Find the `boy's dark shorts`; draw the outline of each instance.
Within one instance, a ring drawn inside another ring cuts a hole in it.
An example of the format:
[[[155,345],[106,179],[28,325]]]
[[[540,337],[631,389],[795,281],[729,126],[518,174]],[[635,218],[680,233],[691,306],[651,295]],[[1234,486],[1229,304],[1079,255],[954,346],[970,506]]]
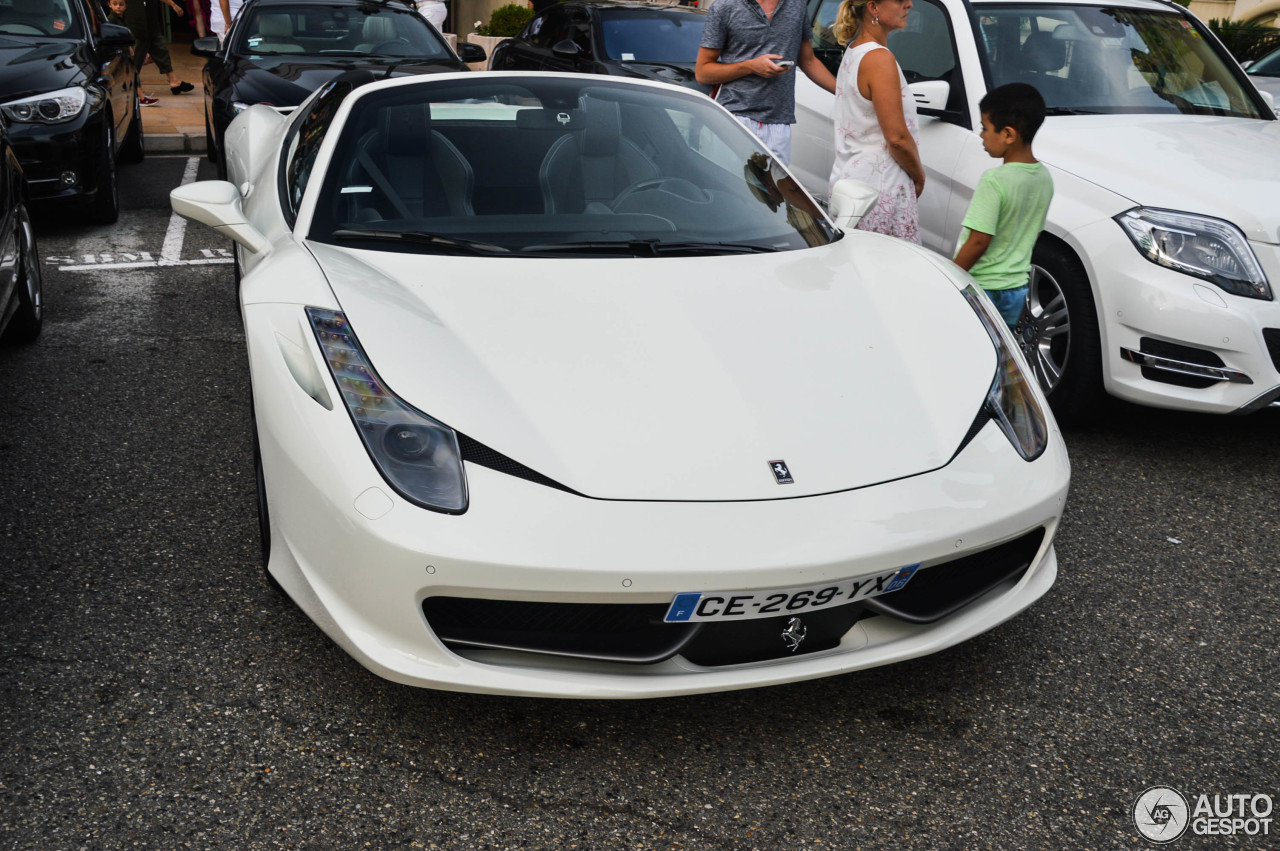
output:
[[[1024,286],[998,290],[990,289],[984,290],[1011,330],[1015,327],[1020,316],[1028,294],[1029,286]]]

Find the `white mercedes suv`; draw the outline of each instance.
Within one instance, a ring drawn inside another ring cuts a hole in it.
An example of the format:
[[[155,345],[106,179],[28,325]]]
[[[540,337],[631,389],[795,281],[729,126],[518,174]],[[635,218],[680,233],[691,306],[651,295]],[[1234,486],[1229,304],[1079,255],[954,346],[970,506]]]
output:
[[[996,164],[981,148],[979,101],[989,88],[1012,81],[1032,82],[1045,97],[1049,114],[1034,142],[1035,154],[1051,168],[1057,192],[1034,256],[1030,298],[1016,334],[1061,420],[1082,419],[1095,412],[1106,393],[1141,404],[1202,412],[1245,413],[1280,401],[1280,138],[1272,97],[1259,91],[1205,25],[1182,7],[1158,0],[1085,3],[1060,0],[915,0],[908,26],[891,34],[889,43],[917,100],[920,116],[919,141],[928,176],[921,202],[922,236],[927,247],[951,256],[980,173]],[[792,170],[807,188],[824,197],[833,156],[832,97],[800,75]],[[810,0],[813,47],[834,73],[843,52],[830,33],[839,0]]]

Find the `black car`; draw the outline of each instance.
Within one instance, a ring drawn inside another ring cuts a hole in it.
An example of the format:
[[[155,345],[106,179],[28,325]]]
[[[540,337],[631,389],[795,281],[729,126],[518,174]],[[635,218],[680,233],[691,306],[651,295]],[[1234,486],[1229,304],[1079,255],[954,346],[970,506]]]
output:
[[[203,74],[208,157],[223,169],[223,139],[227,127],[237,114],[251,105],[261,103],[277,107],[295,106],[326,82],[348,71],[365,69],[381,76],[469,70],[464,62],[479,62],[487,59],[482,47],[463,44],[460,58],[407,0],[254,0],[242,9],[221,47],[216,36],[194,41],[192,53],[208,58]]]
[[[115,161],[140,161],[144,154],[137,76],[129,51],[135,40],[127,28],[108,23],[95,0],[3,0],[0,4],[0,110],[9,124],[10,141],[23,167],[31,203],[65,201],[86,206],[92,219],[109,224],[118,218],[119,200]]]
[[[5,121],[0,119],[0,213],[0,341],[6,343],[29,343],[36,339],[42,327],[43,315],[41,272],[34,232],[26,206],[23,170],[9,140]]]
[[[605,2],[563,2],[550,7],[529,22],[519,36],[502,42],[494,49],[489,68],[496,71],[532,70],[589,73],[645,78],[680,85],[706,92],[710,89],[696,82],[694,71],[706,13],[689,7]]]

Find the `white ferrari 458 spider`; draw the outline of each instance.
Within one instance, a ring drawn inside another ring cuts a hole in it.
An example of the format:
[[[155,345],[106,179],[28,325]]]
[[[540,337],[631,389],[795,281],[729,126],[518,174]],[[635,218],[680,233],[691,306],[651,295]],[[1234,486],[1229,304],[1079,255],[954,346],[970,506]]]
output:
[[[229,181],[192,182],[171,193],[175,211],[234,239],[255,417],[260,526],[267,571],[330,637],[372,672],[398,682],[449,690],[556,697],[650,697],[752,687],[836,674],[933,653],[993,628],[1046,594],[1058,570],[1052,542],[1068,491],[1069,467],[1061,436],[1004,325],[969,277],[942,257],[903,242],[849,228],[870,200],[859,184],[837,186],[830,219],[739,123],[706,96],[658,83],[566,74],[458,74],[378,80],[356,74],[334,80],[290,114],[255,105],[235,119],[225,138]]]

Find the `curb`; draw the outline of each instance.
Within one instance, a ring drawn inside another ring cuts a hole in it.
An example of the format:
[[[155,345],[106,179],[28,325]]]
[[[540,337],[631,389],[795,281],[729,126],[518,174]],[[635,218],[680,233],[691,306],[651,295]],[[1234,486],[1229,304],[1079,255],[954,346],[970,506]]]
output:
[[[144,149],[146,153],[195,153],[204,154],[207,149],[206,138],[204,134],[187,134],[174,133],[170,134],[144,134]]]

